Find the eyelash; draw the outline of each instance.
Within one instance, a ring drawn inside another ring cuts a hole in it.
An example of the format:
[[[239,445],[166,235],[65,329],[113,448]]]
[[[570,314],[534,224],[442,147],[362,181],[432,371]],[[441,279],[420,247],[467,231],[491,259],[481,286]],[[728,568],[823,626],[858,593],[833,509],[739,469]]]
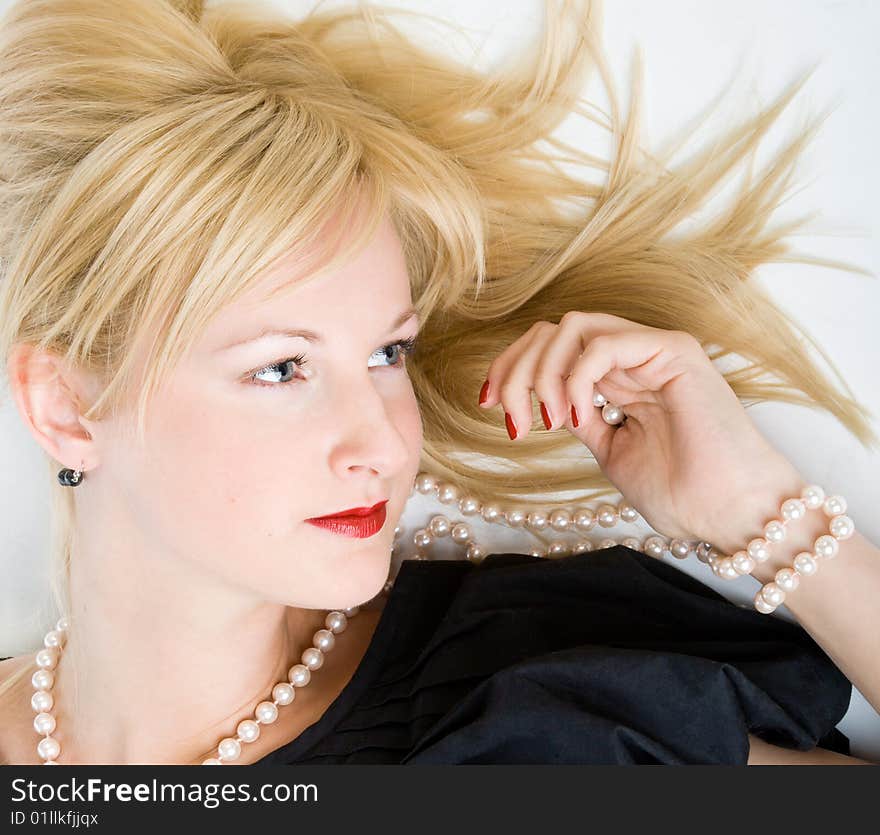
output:
[[[292,357],[285,358],[261,367],[249,375],[251,382],[258,387],[281,389],[297,380],[297,378],[281,382],[268,383],[257,380],[256,376],[265,371],[293,362],[298,368],[306,365],[308,361],[303,353]],[[384,346],[375,352],[386,351],[390,348],[398,347],[403,358],[411,357],[415,353],[418,337],[416,336],[394,342]],[[385,366],[391,368],[405,368],[405,363],[399,362],[393,365]]]

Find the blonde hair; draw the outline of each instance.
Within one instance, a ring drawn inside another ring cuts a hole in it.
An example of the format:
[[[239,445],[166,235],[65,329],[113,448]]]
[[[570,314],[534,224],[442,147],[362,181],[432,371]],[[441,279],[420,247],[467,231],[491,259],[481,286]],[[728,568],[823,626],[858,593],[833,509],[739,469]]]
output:
[[[623,117],[599,40],[601,5],[585,0],[546,2],[546,25],[534,56],[498,69],[478,71],[417,44],[390,22],[400,11],[377,6],[311,13],[302,20],[286,19],[267,4],[226,2],[207,8],[198,0],[28,0],[8,9],[0,36],[0,356],[7,358],[16,342],[31,343],[97,375],[105,387],[83,415],[94,420],[127,409],[137,392],[137,433],[143,433],[148,398],[214,314],[254,284],[274,262],[294,248],[314,255],[314,268],[340,262],[366,242],[387,211],[401,239],[422,324],[420,347],[408,366],[424,422],[423,468],[485,501],[517,499],[528,506],[550,492],[573,491],[578,501],[617,492],[568,431],[534,432],[512,446],[501,421],[477,407],[477,395],[490,360],[538,320],[558,321],[567,310],[603,311],[656,327],[689,331],[718,357],[736,354],[746,365],[724,375],[742,401],[775,399],[829,410],[864,444],[878,442],[865,411],[836,371],[846,393],[837,390],[807,354],[797,326],[750,278],[758,264],[797,260],[868,274],[857,267],[792,253],[783,239],[804,221],[769,228],[770,217],[786,195],[797,158],[824,118],[817,119],[783,146],[756,179],[750,176],[722,214],[685,234],[674,234],[754,151],[811,73],[806,73],[758,113],[744,119],[680,166],[669,164],[677,146],[658,158],[639,147],[640,74],[634,74],[629,111]],[[66,583],[75,521],[72,491],[57,483],[58,463],[47,456],[54,508],[53,594],[59,613],[69,612]],[[577,112],[608,132],[614,151],[607,160],[551,136],[565,117]],[[338,237],[319,248],[319,233],[337,210],[352,218],[356,194],[367,206],[364,223],[341,222]],[[583,100],[585,80],[597,71],[610,100],[609,114]],[[133,342],[146,333],[152,337],[143,381],[133,379]],[[600,173],[601,184],[563,169],[563,165]]]

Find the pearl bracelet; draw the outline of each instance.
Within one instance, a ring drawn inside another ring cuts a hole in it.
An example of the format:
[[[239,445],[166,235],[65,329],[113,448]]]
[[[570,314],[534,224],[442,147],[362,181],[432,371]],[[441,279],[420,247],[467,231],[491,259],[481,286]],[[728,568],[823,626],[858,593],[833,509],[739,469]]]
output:
[[[697,555],[700,560],[709,564],[715,574],[724,579],[733,579],[751,573],[757,563],[764,563],[770,556],[770,545],[785,540],[787,523],[803,518],[807,510],[821,508],[830,519],[829,534],[819,536],[813,544],[813,552],[803,551],[796,556],[791,567],[777,570],[774,580],[763,585],[754,598],[754,606],[760,613],[769,614],[784,602],[786,593],[793,591],[799,586],[800,576],[810,576],[818,572],[818,560],[835,558],[839,548],[838,541],[850,538],[856,532],[853,520],[845,514],[847,506],[844,497],[837,495],[826,497],[823,488],[815,484],[804,487],[799,497],[786,499],[780,506],[780,519],[771,520],[764,527],[763,536],[752,539],[744,550],[727,557],[705,541],[697,545]]]

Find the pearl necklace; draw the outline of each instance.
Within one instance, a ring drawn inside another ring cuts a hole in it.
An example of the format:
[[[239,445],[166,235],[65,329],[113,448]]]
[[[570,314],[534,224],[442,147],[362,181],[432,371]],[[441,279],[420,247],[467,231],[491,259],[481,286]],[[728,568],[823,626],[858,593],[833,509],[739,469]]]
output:
[[[811,485],[803,489],[800,499],[788,499],[781,507],[782,521],[776,519],[764,526],[764,538],[752,539],[745,550],[728,557],[709,543],[667,538],[654,533],[641,542],[637,537],[603,538],[596,543],[582,538],[571,544],[557,539],[527,552],[532,556],[552,558],[622,545],[659,559],[667,552],[679,559],[686,559],[693,552],[721,578],[732,579],[750,573],[757,563],[769,558],[768,543],[785,539],[784,523],[803,517],[807,509],[822,506],[831,519],[831,535],[817,538],[813,554],[800,553],[791,568],[778,571],[774,583],[765,584],[754,599],[757,611],[770,614],[784,599],[784,592],[796,589],[799,575],[815,574],[817,556],[832,557],[838,552],[836,540],[850,537],[855,529],[850,518],[842,515],[847,505],[841,496],[825,497],[821,486]],[[634,523],[640,518],[636,509],[627,502],[601,504],[595,509],[582,505],[570,511],[559,507],[548,514],[541,510],[506,509],[495,503],[481,504],[475,496],[461,496],[456,486],[424,472],[417,475],[410,495],[435,493],[441,504],[457,504],[462,516],[480,516],[485,522],[527,529],[539,536],[544,530],[589,532],[597,525],[610,529],[620,521]],[[311,672],[323,666],[324,655],[335,647],[335,636],[347,629],[348,619],[356,616],[362,607],[330,611],[325,618],[326,628],[315,631],[312,646],[302,652],[301,661],[289,668],[286,681],[276,682],[268,699],[255,706],[253,717],[239,721],[235,736],[225,737],[217,745],[217,756],[205,759],[201,765],[219,765],[239,759],[243,743],[251,743],[260,737],[260,726],[275,722],[279,707],[293,703],[297,689],[310,683]],[[45,765],[56,765],[61,745],[52,735],[57,723],[52,714],[54,675],[70,624],[63,616],[44,637],[44,647],[35,654],[37,668],[31,680],[35,690],[30,703],[37,713],[33,725],[38,734],[44,735],[36,748]],[[462,519],[453,521],[444,515],[436,515],[412,536],[416,550],[411,559],[425,560],[436,539],[447,536],[464,547],[467,560],[480,562],[488,550],[474,540],[470,526]],[[613,426],[626,420],[623,411],[595,391],[592,405],[602,409],[602,419]],[[391,575],[377,596],[389,594],[396,578],[393,545]],[[395,544],[402,530],[398,524],[394,532]]]

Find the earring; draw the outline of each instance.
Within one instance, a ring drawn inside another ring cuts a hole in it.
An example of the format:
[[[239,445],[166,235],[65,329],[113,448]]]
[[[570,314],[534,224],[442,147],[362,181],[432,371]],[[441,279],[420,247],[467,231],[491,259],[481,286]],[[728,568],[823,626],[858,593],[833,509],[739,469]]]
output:
[[[58,473],[58,482],[64,486],[74,487],[79,485],[83,478],[83,473],[82,469],[73,470],[69,468],[63,468]]]

